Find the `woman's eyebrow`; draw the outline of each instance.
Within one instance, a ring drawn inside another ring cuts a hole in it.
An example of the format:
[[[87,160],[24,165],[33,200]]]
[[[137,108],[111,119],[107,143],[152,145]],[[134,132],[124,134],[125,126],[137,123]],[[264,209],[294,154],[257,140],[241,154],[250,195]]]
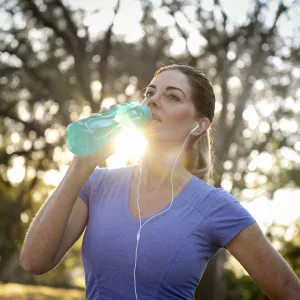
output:
[[[168,86],[167,85],[166,90],[173,90],[173,89],[181,91],[184,96],[186,97],[186,96],[182,89],[181,89],[177,87],[172,86]],[[152,84],[150,85],[146,86],[152,88],[156,89],[156,86]]]

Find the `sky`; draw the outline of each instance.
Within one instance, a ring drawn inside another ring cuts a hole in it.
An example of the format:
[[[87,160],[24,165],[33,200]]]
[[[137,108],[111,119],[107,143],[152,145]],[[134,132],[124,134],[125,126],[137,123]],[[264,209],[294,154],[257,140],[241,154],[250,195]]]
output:
[[[110,24],[113,17],[113,10],[116,4],[116,0],[97,2],[93,0],[88,0],[84,1],[78,0],[65,0],[64,2],[69,4],[71,7],[84,9],[88,14],[85,22],[90,28],[90,32],[92,36],[96,35],[103,26]],[[141,34],[139,23],[142,13],[139,0],[121,0],[121,5],[119,13],[115,22],[116,23],[114,30],[116,34],[124,34],[129,36],[128,40],[134,40],[139,38]],[[244,23],[247,18],[247,14],[254,10],[253,0],[221,0],[220,2],[223,9],[230,17],[228,21],[233,25],[240,25]],[[297,0],[283,0],[282,2],[289,7],[294,2],[293,8],[289,14],[289,19],[285,17],[283,18],[279,27],[280,32],[287,37],[293,37],[294,30],[296,29],[300,14],[300,2]],[[160,0],[152,0],[153,5],[157,8],[156,16],[160,24],[167,26],[173,23],[173,19],[165,14],[163,9],[159,9],[161,2]],[[272,23],[278,6],[279,0],[273,0],[268,3],[269,9],[267,14],[265,14],[264,24],[269,27]],[[202,0],[201,3],[203,8],[208,11],[212,10],[214,6],[212,0]],[[194,14],[194,9],[191,5],[187,10],[187,12],[191,18]],[[102,8],[99,12],[91,15],[91,12],[98,8]],[[188,3],[194,3],[199,1],[192,0]]]

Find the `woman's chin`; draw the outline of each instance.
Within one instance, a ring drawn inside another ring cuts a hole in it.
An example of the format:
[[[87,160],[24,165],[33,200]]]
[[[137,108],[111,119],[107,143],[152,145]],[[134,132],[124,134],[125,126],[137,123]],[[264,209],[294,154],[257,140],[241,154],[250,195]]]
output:
[[[153,120],[151,120],[142,130],[142,131],[144,135],[149,137],[153,135],[156,135],[158,131],[157,124],[160,122]]]

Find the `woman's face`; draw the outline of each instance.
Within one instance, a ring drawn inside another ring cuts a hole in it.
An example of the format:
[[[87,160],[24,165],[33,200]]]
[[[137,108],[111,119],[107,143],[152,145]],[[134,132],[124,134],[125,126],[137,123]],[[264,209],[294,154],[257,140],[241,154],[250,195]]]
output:
[[[146,137],[150,137],[150,140],[157,140],[174,144],[183,143],[185,139],[193,128],[199,123],[196,120],[196,111],[193,103],[191,97],[192,92],[186,75],[177,70],[167,70],[157,75],[151,82],[146,89],[143,103],[150,107],[155,121],[151,122],[151,125],[145,129]]]

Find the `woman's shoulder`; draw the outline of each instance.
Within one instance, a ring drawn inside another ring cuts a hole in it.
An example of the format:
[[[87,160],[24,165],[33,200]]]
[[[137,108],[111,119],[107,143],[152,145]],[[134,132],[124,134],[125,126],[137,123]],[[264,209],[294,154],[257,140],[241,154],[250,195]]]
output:
[[[222,188],[214,186],[198,178],[195,178],[192,188],[193,200],[194,204],[203,214],[207,216],[221,210],[228,208],[228,206],[236,205],[240,205],[239,201],[230,193]]]
[[[196,209],[203,215],[207,214],[206,213],[208,203],[211,196],[214,192],[216,188],[213,186],[207,183],[201,179],[195,176],[193,176],[193,177],[184,190],[184,191],[186,202],[191,205]]]
[[[129,166],[113,168],[105,167],[98,167],[94,169],[88,180],[93,188],[97,188],[104,180],[110,182],[112,182],[112,180],[117,180],[122,177],[129,175],[131,171],[133,171],[134,166],[133,165],[129,165]]]

